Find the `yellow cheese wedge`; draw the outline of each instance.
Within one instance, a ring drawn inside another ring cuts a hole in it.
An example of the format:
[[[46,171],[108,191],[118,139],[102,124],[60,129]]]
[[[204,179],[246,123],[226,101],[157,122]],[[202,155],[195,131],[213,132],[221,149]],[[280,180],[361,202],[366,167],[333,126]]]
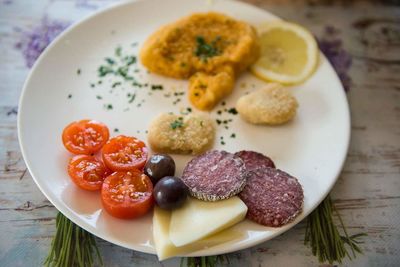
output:
[[[162,209],[158,207],[154,207],[153,224],[153,237],[156,249],[157,255],[160,261],[172,257],[180,255],[185,255],[202,249],[207,248],[214,246],[233,240],[241,238],[245,235],[241,232],[230,229],[225,230],[203,239],[185,246],[177,247],[172,243],[169,237],[169,230],[170,226],[171,212]]]
[[[194,198],[188,198],[183,207],[177,209],[172,212],[169,234],[171,240],[174,245],[178,247],[186,245],[194,242],[221,231],[243,220],[245,217],[247,210],[246,205],[237,197],[233,197],[222,201],[209,202],[198,200]]]

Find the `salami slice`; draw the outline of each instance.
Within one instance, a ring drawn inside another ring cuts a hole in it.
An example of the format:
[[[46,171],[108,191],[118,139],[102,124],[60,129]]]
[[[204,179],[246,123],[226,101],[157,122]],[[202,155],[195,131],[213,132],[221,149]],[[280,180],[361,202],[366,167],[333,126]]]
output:
[[[278,169],[266,167],[268,168],[260,168],[250,171],[247,177],[247,184],[239,196],[244,202],[248,208],[247,218],[266,226],[279,227],[286,224],[291,221],[301,212],[303,204],[303,191],[302,187],[296,178]]]
[[[239,157],[225,151],[213,150],[194,158],[188,163],[183,172],[182,179],[184,183],[188,186],[191,196],[207,201],[215,201],[229,198],[241,192],[245,185],[247,173],[243,162]]]
[[[273,161],[268,157],[262,154],[257,152],[251,151],[241,150],[243,151],[236,152],[235,155],[238,156],[244,161],[247,172],[258,168],[266,168],[268,167],[275,168],[275,165]]]

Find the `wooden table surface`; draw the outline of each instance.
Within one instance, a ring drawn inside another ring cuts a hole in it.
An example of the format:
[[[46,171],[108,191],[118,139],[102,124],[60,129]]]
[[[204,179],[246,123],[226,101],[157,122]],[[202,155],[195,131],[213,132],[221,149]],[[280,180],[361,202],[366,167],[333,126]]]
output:
[[[351,1],[336,1],[276,0],[272,1],[246,0],[250,3],[270,11],[282,17],[306,25],[317,37],[323,50],[334,64],[348,90],[348,97],[352,119],[352,131],[350,148],[345,166],[332,192],[332,196],[351,234],[363,232],[369,233],[361,247],[366,252],[352,261],[345,260],[344,266],[400,266],[400,6],[395,6],[396,1],[375,2]],[[0,222],[0,266],[40,266],[47,253],[54,231],[57,211],[38,189],[26,168],[20,152],[17,137],[17,105],[22,86],[32,64],[39,53],[35,48],[42,48],[67,25],[118,1],[104,0],[91,1],[85,0],[0,0]],[[309,249],[303,245],[305,226],[303,222],[281,236],[252,248],[229,254],[230,266],[316,266],[320,265]],[[177,266],[179,261],[174,259],[159,263],[155,256],[129,250],[98,239],[106,266]]]

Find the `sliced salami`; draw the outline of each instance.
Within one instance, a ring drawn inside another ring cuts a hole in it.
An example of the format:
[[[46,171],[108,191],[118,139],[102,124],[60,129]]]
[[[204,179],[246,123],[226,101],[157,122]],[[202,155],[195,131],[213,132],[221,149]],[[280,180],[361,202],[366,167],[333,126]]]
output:
[[[278,169],[266,167],[268,168],[259,168],[249,172],[247,178],[247,182],[245,187],[239,196],[241,198],[248,208],[247,218],[266,226],[279,227],[286,224],[291,221],[301,212],[303,204],[303,191],[302,187],[296,178]]]
[[[215,201],[229,198],[241,192],[245,185],[246,181],[246,171],[244,163],[239,157],[225,151],[213,150],[194,158],[188,163],[183,172],[182,178],[183,182],[187,185],[192,196],[205,201]]]
[[[235,155],[238,156],[244,161],[247,172],[258,168],[264,168],[268,167],[275,168],[275,165],[273,161],[268,157],[262,154],[257,152],[251,151],[241,150],[243,151],[236,152]]]

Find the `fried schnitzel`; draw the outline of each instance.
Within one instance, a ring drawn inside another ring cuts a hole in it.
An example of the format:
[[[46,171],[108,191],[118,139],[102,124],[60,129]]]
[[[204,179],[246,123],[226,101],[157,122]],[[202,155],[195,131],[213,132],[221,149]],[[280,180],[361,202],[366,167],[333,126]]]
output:
[[[209,12],[211,13],[197,13],[162,27],[150,36],[143,45],[140,54],[141,63],[152,72],[179,79],[189,79],[189,98],[193,105],[202,110],[210,110],[224,97],[230,94],[234,86],[235,78],[257,60],[260,53],[260,49],[256,32],[253,27],[246,23],[219,13]]]

